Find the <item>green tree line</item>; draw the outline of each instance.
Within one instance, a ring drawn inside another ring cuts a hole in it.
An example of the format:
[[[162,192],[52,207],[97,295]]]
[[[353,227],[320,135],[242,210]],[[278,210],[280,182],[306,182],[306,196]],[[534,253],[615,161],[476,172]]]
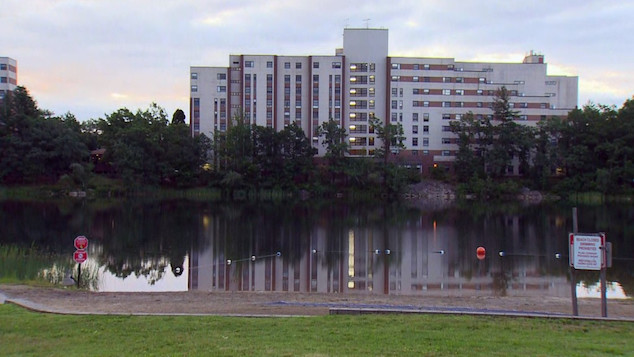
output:
[[[170,121],[165,111],[156,104],[135,112],[122,108],[101,118],[80,122],[70,113],[58,116],[40,108],[23,86],[7,94],[0,104],[0,184],[16,185],[64,182],[82,188],[92,176],[108,176],[132,188],[141,186],[188,187],[214,186],[230,191],[237,189],[304,189],[320,193],[358,192],[397,195],[407,184],[420,179],[420,174],[400,167],[391,158],[405,148],[403,130],[400,124],[386,124],[376,117],[369,121],[370,133],[377,134],[378,144],[372,158],[353,158],[348,155],[350,145],[345,129],[332,119],[318,127],[318,138],[327,150],[324,158],[315,158],[316,151],[300,126],[291,124],[280,130],[250,124],[239,115],[235,116],[226,132],[218,132],[212,139],[202,135],[192,137],[183,110],[177,110]],[[544,190],[567,191],[599,191],[605,193],[632,192],[634,176],[634,100],[630,99],[620,108],[590,104],[570,112],[566,118],[547,117],[534,126],[518,124],[518,112],[511,107],[507,90],[500,87],[492,106],[492,115],[479,117],[470,112],[450,124],[458,147],[453,173],[445,178],[459,184],[462,191],[490,197],[525,186]],[[90,155],[96,149],[103,149],[102,156]]]
[[[608,194],[629,193],[634,187],[634,99],[627,100],[620,109],[603,105],[587,104],[583,108],[570,111],[567,117],[546,117],[534,126],[518,124],[519,113],[510,106],[508,91],[503,87],[497,91],[492,107],[492,115],[477,117],[471,112],[451,123],[451,131],[456,134],[458,147],[455,164],[455,178],[463,191],[489,197],[514,192],[521,186],[564,193],[588,191],[597,191]]]
[[[239,115],[235,116],[226,132],[217,132],[212,139],[200,134],[192,137],[182,110],[176,110],[170,122],[165,111],[156,104],[151,104],[149,108],[135,112],[122,108],[101,118],[80,122],[70,113],[57,117],[39,107],[24,87],[20,87],[8,94],[0,107],[0,146],[2,150],[0,161],[0,185],[54,183],[63,181],[70,185],[85,188],[87,180],[97,173],[120,181],[127,187],[135,189],[142,186],[189,187],[211,186],[226,189],[230,194],[237,189],[303,189],[325,193],[353,191],[398,193],[405,183],[397,167],[387,161],[389,147],[402,146],[403,137],[401,125],[384,125],[376,118],[372,124],[380,138],[385,138],[385,150],[377,149],[377,156],[386,160],[354,159],[347,156],[349,146],[345,130],[333,120],[323,123],[318,132],[327,150],[325,163],[321,164],[315,160],[316,151],[300,126],[293,123],[281,130],[249,124]],[[375,173],[382,170],[386,174],[382,176]]]

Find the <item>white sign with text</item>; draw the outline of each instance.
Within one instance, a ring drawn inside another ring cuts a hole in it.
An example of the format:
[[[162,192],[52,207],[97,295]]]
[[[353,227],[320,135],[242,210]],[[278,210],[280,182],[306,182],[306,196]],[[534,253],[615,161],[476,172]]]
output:
[[[576,234],[571,233],[569,236],[570,238],[570,265],[576,269],[583,270],[601,270],[601,268],[605,266],[605,235],[601,233],[595,234],[580,233]]]

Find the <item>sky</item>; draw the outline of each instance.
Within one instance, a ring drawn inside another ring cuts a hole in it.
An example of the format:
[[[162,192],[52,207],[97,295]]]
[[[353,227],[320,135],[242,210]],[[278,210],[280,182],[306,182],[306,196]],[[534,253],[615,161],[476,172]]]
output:
[[[343,46],[343,28],[385,28],[389,30],[389,56],[448,57],[460,61],[520,62],[531,50],[545,55],[549,74],[579,76],[579,106],[591,103],[620,106],[634,95],[634,1],[552,0],[547,1],[437,0],[232,0],[2,0],[0,15],[0,56],[18,60],[18,84],[27,88],[40,107],[60,115],[70,112],[81,121],[101,118],[123,107],[133,110],[146,109],[153,101],[164,108],[170,117],[176,109],[189,110],[189,66],[228,66],[229,54],[333,55],[336,48]]]

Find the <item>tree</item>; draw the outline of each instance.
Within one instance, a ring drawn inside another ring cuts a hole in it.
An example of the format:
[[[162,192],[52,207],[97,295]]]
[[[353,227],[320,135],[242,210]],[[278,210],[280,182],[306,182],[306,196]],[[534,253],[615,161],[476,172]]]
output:
[[[323,138],[321,144],[326,146],[326,152],[325,156],[328,160],[328,174],[330,178],[330,184],[335,185],[340,178],[344,175],[344,160],[349,148],[349,145],[346,139],[348,136],[345,129],[340,127],[339,122],[334,120],[332,117],[326,122],[322,123],[317,130],[318,135]]]
[[[473,113],[469,112],[458,120],[450,123],[451,130],[457,137],[458,150],[456,155],[456,159],[454,165],[455,171],[458,181],[462,182],[466,182],[473,177],[480,178],[485,177],[485,170],[484,159],[480,147],[484,133],[479,121],[476,120]]]
[[[343,158],[348,152],[349,146],[346,140],[347,136],[348,136],[345,129],[340,127],[339,122],[331,118],[326,122],[322,123],[318,128],[318,134],[322,139],[322,145],[326,146],[326,156],[331,162],[335,162]]]
[[[388,123],[384,125],[382,121],[379,118],[373,117],[369,122],[371,129],[375,132],[378,139],[381,140],[381,146],[375,150],[375,156],[383,159],[384,163],[388,162],[389,153],[397,153],[406,148],[403,142],[405,140],[404,131],[401,123],[393,124]]]
[[[186,117],[184,112],[180,109],[177,109],[174,113],[172,117],[172,124],[185,124]]]
[[[131,184],[138,185],[144,184],[159,185],[189,186],[197,183],[196,179],[200,174],[203,166],[207,159],[207,155],[210,145],[208,138],[203,136],[192,138],[187,127],[181,123],[168,124],[167,115],[163,109],[153,102],[147,110],[139,110],[134,113],[125,108],[120,109],[97,122],[98,141],[102,148],[106,149],[105,160],[109,161],[123,180]]]
[[[71,170],[70,166],[74,163],[84,164],[89,154],[88,150],[82,140],[78,122],[72,114],[67,114],[61,117],[52,117],[51,113],[39,109],[35,101],[24,87],[17,87],[14,91],[7,93],[0,107],[0,182],[21,184],[25,183],[54,182]]]
[[[380,119],[375,117],[369,120],[370,128],[376,133],[378,139],[381,140],[381,146],[375,150],[375,157],[383,158],[383,183],[385,191],[389,196],[399,193],[405,185],[405,175],[401,168],[393,164],[388,163],[388,158],[391,153],[396,154],[401,150],[405,149],[404,141],[405,139],[403,129],[401,123],[393,124],[383,124]]]
[[[313,164],[312,160],[317,151],[315,148],[313,148],[310,141],[300,126],[294,122],[283,129],[279,134],[280,138],[279,143],[281,144],[280,151],[282,157],[285,163],[284,167],[286,172],[286,176],[291,178],[295,181],[306,182],[311,173]]]
[[[518,112],[511,110],[509,102],[509,93],[505,87],[501,87],[496,93],[493,103],[493,131],[492,142],[487,152],[486,157],[487,170],[489,171],[492,177],[497,178],[505,175],[509,166],[520,150],[517,145],[521,135],[519,125],[515,122],[519,117]]]

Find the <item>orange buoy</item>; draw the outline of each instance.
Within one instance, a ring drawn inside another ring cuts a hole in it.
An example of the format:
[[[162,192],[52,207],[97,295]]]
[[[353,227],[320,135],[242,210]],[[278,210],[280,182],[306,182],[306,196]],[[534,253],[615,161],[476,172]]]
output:
[[[486,255],[486,251],[484,247],[480,246],[476,248],[476,255],[479,260],[483,260],[484,259]]]

